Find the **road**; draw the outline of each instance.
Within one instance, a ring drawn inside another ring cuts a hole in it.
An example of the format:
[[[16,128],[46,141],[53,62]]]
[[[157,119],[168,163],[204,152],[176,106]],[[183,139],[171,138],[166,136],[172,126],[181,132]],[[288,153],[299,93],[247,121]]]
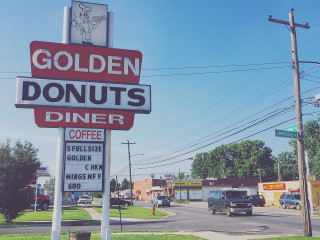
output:
[[[291,209],[254,207],[253,216],[247,216],[244,214],[238,214],[228,218],[226,214],[220,213],[211,216],[207,209],[206,202],[196,202],[187,204],[172,204],[170,208],[160,208],[166,210],[172,213],[168,218],[160,220],[153,221],[125,222],[123,226],[123,230],[170,230],[193,231],[207,231],[218,232],[230,235],[277,235],[281,234],[286,235],[303,235],[302,218],[299,210]],[[0,234],[27,233],[51,233],[51,224],[33,224],[31,225],[14,225],[6,226],[0,225]],[[74,229],[78,229],[86,231],[96,232],[100,232],[100,222],[89,226],[67,226],[63,225],[61,229],[64,232]],[[320,216],[312,216],[312,222],[313,236],[320,236]],[[135,206],[150,207],[150,202],[135,201]],[[119,230],[120,226],[118,221],[111,221],[111,230]]]

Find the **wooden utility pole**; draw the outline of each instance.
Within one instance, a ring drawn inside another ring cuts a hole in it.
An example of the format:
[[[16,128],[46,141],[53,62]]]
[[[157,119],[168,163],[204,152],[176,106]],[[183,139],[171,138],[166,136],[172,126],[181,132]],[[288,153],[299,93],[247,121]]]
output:
[[[129,164],[129,168],[130,184],[130,191],[131,197],[130,195],[131,202],[131,206],[133,206],[133,201],[132,186],[132,182],[131,167],[131,159],[130,148],[130,144],[137,144],[135,143],[130,143],[128,139],[127,142],[128,143],[120,143],[123,144],[127,144],[128,148],[128,154]]]
[[[296,123],[298,135],[297,143],[298,159],[299,173],[300,189],[303,220],[304,236],[312,236],[312,231],[310,215],[309,210],[309,205],[307,189],[305,170],[304,149],[303,125],[302,122],[301,98],[300,93],[300,84],[299,65],[297,47],[296,33],[295,28],[298,27],[309,29],[310,27],[307,22],[305,25],[295,23],[294,19],[293,8],[289,13],[289,22],[275,19],[274,20],[270,14],[269,21],[286,25],[290,27],[291,38],[292,50],[292,64],[294,76],[294,87],[295,109]]]

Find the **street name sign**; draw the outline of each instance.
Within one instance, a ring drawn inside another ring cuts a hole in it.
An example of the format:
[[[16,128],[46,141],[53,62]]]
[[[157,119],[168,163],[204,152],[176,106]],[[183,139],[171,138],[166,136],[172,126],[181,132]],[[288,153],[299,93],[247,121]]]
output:
[[[65,146],[64,169],[64,181],[63,185],[64,191],[78,192],[89,191],[103,191],[103,184],[104,154],[105,129],[73,128],[66,128],[65,133]]]
[[[292,138],[297,139],[297,132],[290,131],[278,130],[276,128],[275,132],[275,136],[279,137]]]
[[[281,130],[287,131],[290,131],[297,132],[297,126],[295,125],[290,127],[288,127]]]

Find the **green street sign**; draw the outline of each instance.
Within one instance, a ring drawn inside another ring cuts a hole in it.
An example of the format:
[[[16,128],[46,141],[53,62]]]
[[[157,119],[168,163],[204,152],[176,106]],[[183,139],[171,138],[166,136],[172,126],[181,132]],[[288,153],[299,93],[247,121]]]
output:
[[[281,130],[287,131],[290,131],[297,132],[297,126],[295,125],[290,127],[288,127]]]
[[[291,131],[277,130],[276,128],[275,132],[275,136],[279,137],[292,138],[297,139],[298,133],[296,132]]]

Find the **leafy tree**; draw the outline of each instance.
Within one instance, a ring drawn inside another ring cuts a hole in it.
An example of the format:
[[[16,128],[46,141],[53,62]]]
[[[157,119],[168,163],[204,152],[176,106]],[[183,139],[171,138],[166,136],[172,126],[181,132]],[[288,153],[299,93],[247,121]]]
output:
[[[177,179],[182,180],[180,179],[185,179],[185,173],[181,172],[180,172],[177,177]]]
[[[121,183],[122,190],[129,189],[130,188],[130,184],[128,180],[127,180],[125,177]]]
[[[110,191],[113,192],[116,190],[116,180],[113,178],[111,178],[110,183]]]
[[[259,178],[259,172],[263,181],[274,180],[275,175],[274,172],[274,162],[272,158],[272,150],[268,147],[266,147],[264,142],[260,140],[247,140],[239,143],[234,143],[227,145],[221,145],[207,153],[197,154],[192,164],[192,176],[197,178],[216,177],[214,178],[222,177],[245,178]]]
[[[296,157],[293,152],[283,152],[279,154],[278,155],[276,159],[277,164],[275,164],[275,172],[278,173],[278,166],[280,166],[280,175],[281,179],[279,180],[287,181],[292,180],[296,180],[296,177],[298,177],[298,162]],[[278,163],[279,161],[279,165]]]
[[[303,127],[304,135],[304,142],[305,150],[306,150],[308,154],[310,170],[310,174],[315,175],[319,180],[320,176],[320,117],[319,119],[306,122]],[[295,156],[297,157],[297,141],[295,140],[291,140],[289,145],[293,146],[293,151]]]
[[[23,190],[27,185],[30,180],[36,177],[36,171],[40,166],[40,162],[37,156],[38,150],[34,148],[30,142],[26,142],[23,144],[17,140],[14,147],[10,148],[10,142],[9,140],[4,144],[0,144],[0,191],[1,195],[0,202],[0,213],[4,215],[6,222],[10,222],[18,216],[20,212],[21,212],[28,207],[30,203],[23,199],[27,199]]]
[[[191,174],[192,178],[198,178],[203,179],[207,178],[208,174],[208,170],[205,166],[206,160],[208,153],[198,153],[194,159],[192,164],[191,167]]]

